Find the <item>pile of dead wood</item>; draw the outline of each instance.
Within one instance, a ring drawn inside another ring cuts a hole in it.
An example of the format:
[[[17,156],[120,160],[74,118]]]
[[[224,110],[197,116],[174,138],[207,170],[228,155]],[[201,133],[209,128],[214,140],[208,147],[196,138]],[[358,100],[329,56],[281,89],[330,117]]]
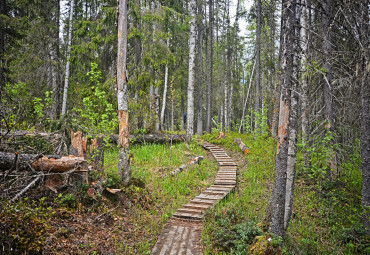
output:
[[[105,140],[115,143],[119,140],[118,135],[112,135],[108,138],[102,135],[88,136],[91,138],[84,137],[81,131],[71,132],[70,146],[68,151],[64,135],[55,133],[16,131],[14,132],[0,132],[0,189],[4,191],[0,196],[16,200],[27,191],[41,181],[46,187],[56,192],[56,188],[68,184],[66,183],[88,182],[88,172],[93,170],[98,171],[102,171],[104,167],[104,160]],[[56,155],[45,155],[42,153],[35,154],[19,153],[16,146],[20,140],[23,147],[27,141],[33,139],[42,139],[58,149]],[[131,143],[173,143],[185,141],[185,135],[146,134],[142,135],[130,136]],[[89,158],[90,164],[86,165]],[[64,154],[69,156],[60,156]]]

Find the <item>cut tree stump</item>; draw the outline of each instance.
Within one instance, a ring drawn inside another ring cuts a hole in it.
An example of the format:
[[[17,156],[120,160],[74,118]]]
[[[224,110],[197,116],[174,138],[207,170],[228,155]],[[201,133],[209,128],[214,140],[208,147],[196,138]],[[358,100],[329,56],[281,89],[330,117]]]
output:
[[[71,132],[71,145],[69,149],[69,154],[74,156],[86,158],[87,144],[87,139],[82,137],[82,133],[81,131],[77,131],[75,134],[72,130]]]

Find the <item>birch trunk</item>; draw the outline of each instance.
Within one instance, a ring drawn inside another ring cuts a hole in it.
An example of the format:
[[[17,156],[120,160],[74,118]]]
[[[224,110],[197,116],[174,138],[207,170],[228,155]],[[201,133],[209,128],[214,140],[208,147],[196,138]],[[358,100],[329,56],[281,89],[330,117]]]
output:
[[[213,0],[209,0],[209,23],[208,44],[208,53],[209,51],[207,62],[207,103],[206,124],[206,130],[209,134],[211,132],[211,128],[212,122],[211,124],[212,114],[212,97],[213,75]]]
[[[118,110],[119,132],[119,152],[118,173],[121,174],[124,183],[127,184],[131,181],[131,174],[129,152],[130,147],[129,136],[128,94],[126,71],[127,43],[127,18],[128,0],[120,0],[118,3],[118,41],[117,72],[117,90]]]
[[[164,116],[166,104],[167,95],[168,81],[168,66],[166,63],[165,69],[164,86],[163,97],[162,102],[162,106],[160,119],[161,123],[161,129],[163,129],[164,125]],[[169,47],[169,39],[167,39],[167,47]]]
[[[198,135],[202,135],[203,131],[203,7],[202,0],[198,0],[197,2],[198,8],[198,16],[197,20],[198,28],[198,55],[197,68],[198,92],[197,99],[198,103],[197,116],[197,131],[196,131]]]
[[[261,83],[260,66],[260,50],[261,44],[260,40],[261,32],[261,0],[257,0],[257,21],[256,42],[256,96],[255,111],[258,112],[261,107],[261,86],[260,81]],[[258,122],[256,118],[255,125],[255,129],[259,128],[258,127]]]
[[[74,4],[74,0],[71,0],[70,2],[70,6],[69,25],[68,37],[67,48],[67,60],[65,74],[64,92],[63,96],[62,109],[61,115],[64,116],[66,113],[66,108],[68,92],[69,81],[70,67],[70,59],[71,47],[72,37],[72,33],[73,25],[72,27],[73,20]]]
[[[58,0],[56,1],[55,12],[55,26],[54,43],[51,43],[50,55],[51,55],[51,67],[52,85],[52,89],[53,93],[52,95],[53,99],[51,113],[52,119],[57,119],[58,113],[58,109],[60,102],[60,90],[58,82],[59,60],[59,32],[60,10],[60,1]]]
[[[301,52],[302,50],[301,57],[301,71],[302,75],[301,80],[302,94],[301,98],[302,116],[302,142],[304,145],[303,151],[304,163],[304,167],[307,169],[309,166],[309,157],[307,149],[308,147],[308,140],[309,128],[308,117],[309,113],[308,104],[308,72],[307,67],[308,45],[308,23],[309,25],[308,18],[308,13],[307,0],[303,0],[302,10],[301,27]]]
[[[187,97],[188,95],[187,102],[187,139],[190,141],[194,133],[193,131],[194,123],[194,77],[195,55],[196,33],[196,4],[195,0],[190,0],[190,12],[191,18],[190,23],[189,46],[189,67],[188,86]]]
[[[270,208],[271,208],[271,216],[270,231],[276,235],[283,237],[285,234],[284,221],[286,192],[286,183],[288,151],[289,134],[291,103],[291,96],[293,65],[293,59],[294,51],[293,46],[295,34],[294,26],[295,22],[295,0],[282,0],[282,14],[283,28],[282,26],[283,40],[281,45],[282,49],[281,67],[282,71],[282,78],[280,102],[279,125],[278,142],[276,156],[275,176]]]
[[[284,221],[284,229],[286,233],[291,217],[293,204],[294,186],[294,182],[296,170],[297,139],[298,123],[298,101],[297,92],[299,76],[298,51],[298,40],[300,32],[299,23],[300,19],[301,11],[300,5],[296,5],[296,9],[295,40],[293,45],[294,49],[293,61],[292,80],[291,104],[290,108],[291,108],[289,119],[289,139],[287,161],[287,169],[286,192],[285,206]]]

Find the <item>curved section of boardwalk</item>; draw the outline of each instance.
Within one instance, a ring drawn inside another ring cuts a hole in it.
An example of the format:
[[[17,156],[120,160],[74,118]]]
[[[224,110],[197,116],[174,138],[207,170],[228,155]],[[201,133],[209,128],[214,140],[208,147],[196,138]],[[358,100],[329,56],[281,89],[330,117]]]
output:
[[[236,182],[236,174],[237,166],[233,159],[227,155],[225,151],[220,147],[206,142],[202,145],[211,152],[219,164],[219,170],[213,185],[208,188],[199,195],[176,211],[166,224],[163,232],[160,236],[155,246],[152,251],[152,254],[168,255],[182,254],[186,255],[197,254],[202,254],[202,240],[201,236],[202,230],[202,218],[203,220],[205,210],[212,207],[231,192],[235,188]]]

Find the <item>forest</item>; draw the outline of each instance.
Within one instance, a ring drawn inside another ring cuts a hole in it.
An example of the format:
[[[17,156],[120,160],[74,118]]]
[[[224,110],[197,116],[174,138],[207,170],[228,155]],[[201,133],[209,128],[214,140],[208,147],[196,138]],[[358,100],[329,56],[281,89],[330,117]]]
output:
[[[370,254],[370,87],[369,2],[365,0],[31,0],[0,0],[0,254],[277,254]]]

